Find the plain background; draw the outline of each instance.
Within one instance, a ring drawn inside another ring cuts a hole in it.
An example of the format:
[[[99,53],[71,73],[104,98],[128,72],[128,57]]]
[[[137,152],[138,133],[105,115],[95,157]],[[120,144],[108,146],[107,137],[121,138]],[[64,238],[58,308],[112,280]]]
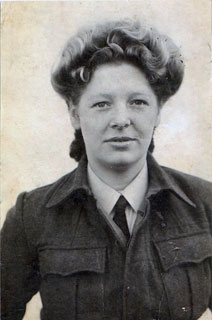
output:
[[[2,150],[2,223],[9,207],[13,205],[18,193],[38,187],[52,182],[75,167],[76,163],[69,158],[68,151],[73,135],[68,113],[64,102],[53,90],[50,83],[50,70],[66,40],[82,25],[98,22],[104,19],[112,19],[128,17],[152,24],[162,32],[172,37],[180,48],[184,57],[186,67],[184,81],[178,93],[167,102],[162,113],[161,124],[156,133],[156,149],[154,154],[159,163],[212,181],[212,110],[211,106],[212,98],[211,80],[212,76],[211,67],[211,0],[142,0],[140,1],[74,1],[58,2],[2,2]],[[39,320],[40,298],[37,294],[28,306],[25,320]]]

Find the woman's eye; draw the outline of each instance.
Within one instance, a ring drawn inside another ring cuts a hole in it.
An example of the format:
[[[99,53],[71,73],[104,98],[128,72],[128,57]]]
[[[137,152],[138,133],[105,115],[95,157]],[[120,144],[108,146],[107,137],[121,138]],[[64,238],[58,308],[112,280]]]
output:
[[[139,99],[135,99],[135,100],[130,101],[130,105],[140,106],[144,105],[148,105],[148,102],[144,100]]]
[[[102,108],[109,107],[110,106],[109,102],[103,101],[101,102],[95,103],[92,107]]]

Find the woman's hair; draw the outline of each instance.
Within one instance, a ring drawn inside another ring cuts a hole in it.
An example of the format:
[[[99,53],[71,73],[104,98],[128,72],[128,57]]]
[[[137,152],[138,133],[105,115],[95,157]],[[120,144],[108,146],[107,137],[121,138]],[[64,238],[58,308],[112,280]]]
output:
[[[178,48],[170,38],[160,33],[152,27],[142,26],[138,21],[128,20],[120,20],[122,21],[106,22],[89,28],[83,29],[68,41],[52,71],[51,80],[54,89],[64,98],[68,105],[71,103],[77,105],[83,90],[89,82],[94,72],[99,65],[110,62],[123,61],[129,62],[135,65],[144,73],[157,97],[159,106],[161,106],[173,95],[174,95],[180,86],[183,78],[184,66],[181,55]],[[74,149],[79,149],[78,155],[71,151],[70,155],[78,161],[85,152],[84,143],[81,132],[76,132],[75,137],[75,142],[71,144]],[[81,142],[82,148],[79,146]]]

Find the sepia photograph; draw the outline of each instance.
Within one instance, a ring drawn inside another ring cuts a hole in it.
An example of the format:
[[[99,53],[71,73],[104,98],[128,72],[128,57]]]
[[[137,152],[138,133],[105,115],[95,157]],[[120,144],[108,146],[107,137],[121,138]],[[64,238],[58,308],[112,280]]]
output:
[[[1,162],[2,166],[1,211],[1,320],[212,320],[212,63],[211,0],[197,0],[85,1],[2,1],[2,38],[2,97]]]

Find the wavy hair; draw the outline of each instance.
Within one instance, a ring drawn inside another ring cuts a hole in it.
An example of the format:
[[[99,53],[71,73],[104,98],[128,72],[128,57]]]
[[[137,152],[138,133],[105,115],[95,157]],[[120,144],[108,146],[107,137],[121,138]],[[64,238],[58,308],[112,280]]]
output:
[[[126,20],[101,23],[89,28],[82,29],[73,37],[69,39],[53,68],[51,76],[51,81],[54,89],[64,98],[68,105],[70,103],[77,105],[83,90],[89,82],[94,72],[99,65],[106,63],[118,61],[127,61],[137,66],[145,75],[157,97],[159,106],[161,106],[173,95],[174,95],[182,83],[184,71],[184,64],[179,49],[168,36],[161,34],[154,28],[141,25],[138,21]],[[78,161],[85,152],[84,142],[81,132],[76,132],[74,144],[72,143],[70,155]],[[76,155],[75,149],[78,150]]]

